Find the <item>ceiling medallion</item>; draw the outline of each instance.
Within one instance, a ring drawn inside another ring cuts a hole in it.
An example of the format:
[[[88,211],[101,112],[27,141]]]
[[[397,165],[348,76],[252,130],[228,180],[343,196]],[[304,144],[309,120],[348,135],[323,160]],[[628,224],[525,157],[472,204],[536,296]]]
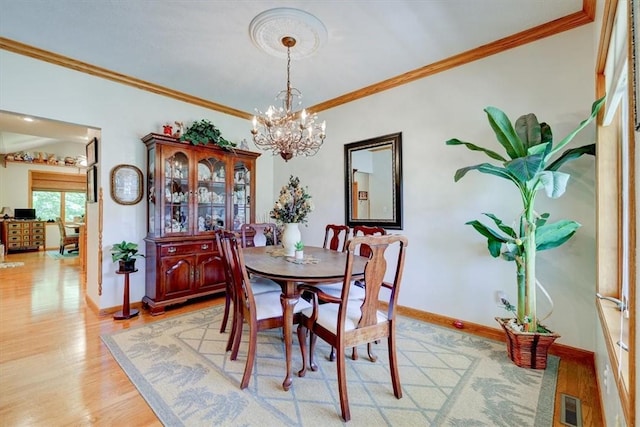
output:
[[[286,57],[286,53],[282,48],[282,39],[287,36],[296,39],[296,48],[293,54],[295,59],[303,58],[313,54],[324,45],[327,39],[327,30],[321,21],[313,15],[298,9],[290,8],[276,8],[262,12],[251,21],[249,29],[251,39],[256,46],[268,54],[280,58]]]

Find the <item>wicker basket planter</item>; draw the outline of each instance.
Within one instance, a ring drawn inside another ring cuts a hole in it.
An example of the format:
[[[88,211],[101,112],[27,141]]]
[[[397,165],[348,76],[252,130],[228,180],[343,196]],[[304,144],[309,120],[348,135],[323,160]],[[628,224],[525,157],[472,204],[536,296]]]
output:
[[[525,368],[538,369],[546,369],[548,349],[560,335],[553,333],[542,333],[520,332],[515,330],[508,325],[510,318],[500,318],[496,317],[496,319],[506,333],[507,351],[510,358],[517,366]]]

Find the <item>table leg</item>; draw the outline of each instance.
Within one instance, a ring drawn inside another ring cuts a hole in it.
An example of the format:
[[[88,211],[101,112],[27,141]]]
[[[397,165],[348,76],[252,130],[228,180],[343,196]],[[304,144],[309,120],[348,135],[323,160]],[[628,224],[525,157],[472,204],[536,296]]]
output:
[[[285,346],[286,370],[285,378],[283,384],[283,390],[288,391],[292,384],[291,366],[292,362],[292,343],[293,321],[293,314],[294,306],[298,303],[299,296],[295,282],[285,282],[283,288],[283,293],[281,296],[281,301],[283,308],[283,330]]]

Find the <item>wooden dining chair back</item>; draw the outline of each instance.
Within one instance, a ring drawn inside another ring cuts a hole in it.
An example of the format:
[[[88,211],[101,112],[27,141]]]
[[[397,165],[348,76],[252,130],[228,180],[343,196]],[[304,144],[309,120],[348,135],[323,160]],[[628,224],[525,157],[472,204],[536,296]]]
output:
[[[63,255],[65,247],[70,245],[74,245],[74,249],[77,250],[79,242],[79,233],[69,233],[61,218],[57,217],[55,221],[58,226],[60,234],[59,249],[59,253]]]
[[[375,235],[355,237],[350,240],[347,247],[347,257],[342,295],[338,298],[323,294],[321,287],[300,285],[301,290],[312,292],[313,307],[302,310],[298,331],[298,337],[302,354],[303,366],[298,375],[302,377],[306,374],[307,360],[306,336],[309,335],[310,347],[308,357],[310,369],[317,370],[317,366],[314,360],[314,349],[317,335],[336,349],[338,385],[342,415],[344,421],[349,421],[350,415],[347,390],[345,349],[387,337],[388,349],[389,367],[395,397],[399,399],[402,395],[396,355],[395,321],[397,304],[405,260],[405,252],[408,242],[406,237],[398,235]],[[370,252],[370,257],[365,267],[364,276],[367,285],[364,300],[360,301],[349,298],[350,283],[352,279],[353,261],[362,245],[368,245]],[[383,287],[390,290],[387,309],[381,312],[379,303],[380,291]],[[389,264],[395,268],[392,282],[386,282],[388,260],[395,257],[395,263]]]
[[[267,246],[278,245],[279,242],[276,224],[272,223],[248,223],[246,224],[242,224],[240,230],[242,247]]]
[[[231,275],[230,264],[223,249],[222,243],[223,239],[234,237],[236,234],[231,231],[219,228],[214,231],[217,248],[218,253],[223,265],[225,280],[225,302],[223,316],[221,323],[220,334],[225,332],[230,314],[232,314],[235,318],[235,306],[234,288]],[[233,328],[232,330],[227,345],[226,351],[231,350],[231,345],[233,341]],[[234,310],[234,313],[231,313],[232,306]],[[232,318],[232,325],[234,320]]]
[[[326,249],[343,252],[346,248],[346,245],[349,239],[350,235],[350,228],[345,225],[328,224],[325,228],[325,234],[323,246]]]
[[[355,225],[353,231],[353,237],[359,236],[376,235],[386,235],[387,233],[385,229],[379,226],[375,226]],[[370,257],[370,250],[367,245],[362,245],[359,249],[359,255],[366,257]]]
[[[257,346],[257,332],[264,330],[282,327],[284,322],[280,288],[276,291],[254,294],[252,284],[245,266],[242,248],[236,236],[222,236],[221,241],[222,248],[229,263],[235,299],[234,303],[237,308],[237,314],[234,318],[233,333],[234,335],[230,359],[236,361],[242,335],[244,321],[249,325],[249,343],[244,371],[240,386],[241,390],[248,386],[255,361]],[[294,309],[294,324],[299,320],[299,311],[311,307],[310,303],[301,299]]]

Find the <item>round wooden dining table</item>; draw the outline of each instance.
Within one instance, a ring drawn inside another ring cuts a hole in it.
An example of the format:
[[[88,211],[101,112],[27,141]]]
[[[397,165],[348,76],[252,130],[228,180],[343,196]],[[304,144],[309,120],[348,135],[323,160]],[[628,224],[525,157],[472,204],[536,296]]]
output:
[[[271,279],[278,283],[282,289],[281,301],[283,309],[283,330],[285,346],[286,372],[283,387],[285,391],[289,390],[292,384],[291,368],[293,320],[293,310],[300,297],[297,286],[301,283],[314,284],[319,285],[344,281],[347,253],[316,247],[304,246],[304,260],[296,260],[292,257],[283,256],[283,248],[275,246],[265,246],[263,247],[252,247],[243,249],[244,260],[247,271],[252,274]],[[358,256],[354,258],[352,273],[352,279],[362,279],[367,258]]]

